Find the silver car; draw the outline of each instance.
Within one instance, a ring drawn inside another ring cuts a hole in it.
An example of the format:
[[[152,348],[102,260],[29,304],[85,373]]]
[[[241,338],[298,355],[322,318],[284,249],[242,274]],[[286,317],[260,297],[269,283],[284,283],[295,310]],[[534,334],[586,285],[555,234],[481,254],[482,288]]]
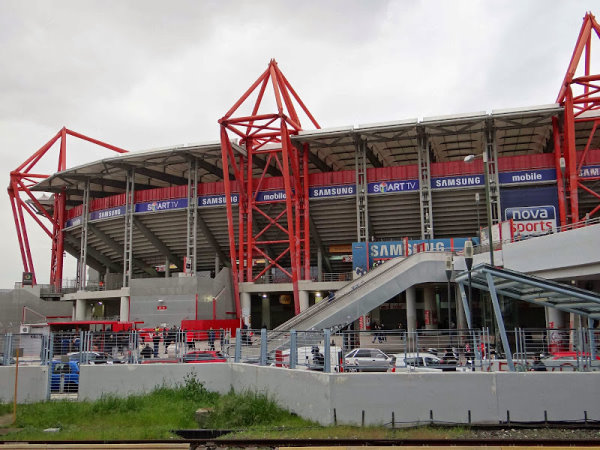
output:
[[[386,372],[393,366],[395,358],[389,356],[377,348],[357,348],[345,355],[345,371],[364,372]]]

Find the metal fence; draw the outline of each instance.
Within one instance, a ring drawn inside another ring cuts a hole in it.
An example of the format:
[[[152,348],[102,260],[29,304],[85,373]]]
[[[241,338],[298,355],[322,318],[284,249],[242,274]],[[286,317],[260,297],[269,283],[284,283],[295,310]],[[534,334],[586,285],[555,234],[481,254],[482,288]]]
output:
[[[504,353],[499,336],[492,335],[487,327],[482,329],[418,330],[409,332],[401,330],[332,331],[271,331],[264,329],[237,329],[232,336],[229,330],[199,330],[189,331],[177,329],[141,330],[126,332],[65,332],[45,334],[0,334],[0,364],[51,365],[62,363],[59,370],[66,370],[65,363],[75,370],[73,365],[92,364],[206,363],[231,361],[252,364],[329,372],[408,371],[511,371],[510,358],[516,371],[540,370],[553,371],[585,371],[600,370],[600,330],[583,328],[575,329],[515,329],[506,333],[511,351],[510,357]]]

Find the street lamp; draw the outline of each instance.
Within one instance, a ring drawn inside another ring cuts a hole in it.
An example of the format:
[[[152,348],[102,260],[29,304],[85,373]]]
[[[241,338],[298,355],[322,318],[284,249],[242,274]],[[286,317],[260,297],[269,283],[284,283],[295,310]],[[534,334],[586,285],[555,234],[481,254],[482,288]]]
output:
[[[473,245],[470,239],[465,242],[464,249],[464,256],[465,262],[468,272],[468,300],[467,302],[469,311],[468,312],[468,324],[471,329],[472,327],[472,283],[471,272],[473,261]]]
[[[447,256],[446,263],[446,269],[445,271],[447,279],[447,293],[448,325],[449,330],[452,328],[451,311],[451,286],[450,282],[452,277],[453,271],[453,260],[451,254]]]
[[[479,209],[480,195],[478,192],[476,193],[475,194],[476,207],[477,215],[477,229],[478,237],[480,237],[480,216]]]
[[[492,211],[490,195],[490,186],[488,168],[488,156],[485,150],[481,155],[477,155],[482,157],[484,165],[484,179],[486,198],[487,219],[488,225],[488,231],[490,254],[490,265],[494,267],[494,254],[492,222]],[[464,158],[464,162],[470,163],[477,157],[472,154],[468,155]]]

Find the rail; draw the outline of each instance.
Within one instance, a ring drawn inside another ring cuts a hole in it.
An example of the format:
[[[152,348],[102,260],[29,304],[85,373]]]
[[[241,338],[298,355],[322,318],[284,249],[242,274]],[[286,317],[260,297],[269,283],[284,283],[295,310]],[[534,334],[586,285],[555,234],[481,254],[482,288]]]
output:
[[[446,371],[508,371],[509,368],[498,337],[488,329],[374,330],[308,331],[252,329],[232,330],[188,330],[174,329],[136,330],[124,332],[63,332],[46,334],[30,333],[0,335],[0,365],[15,365],[17,349],[20,357],[19,364],[34,365],[73,361],[79,364],[150,364],[154,363],[235,362],[329,372],[346,372],[389,371],[393,372]],[[586,372],[600,370],[600,330],[583,328],[573,329],[527,329],[517,328],[507,333],[516,371],[542,370],[555,372],[576,371]]]

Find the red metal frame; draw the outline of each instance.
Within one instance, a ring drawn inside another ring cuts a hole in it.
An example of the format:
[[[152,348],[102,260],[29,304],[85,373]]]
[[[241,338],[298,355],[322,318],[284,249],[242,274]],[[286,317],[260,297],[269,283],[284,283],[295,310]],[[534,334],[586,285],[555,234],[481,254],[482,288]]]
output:
[[[54,211],[52,215],[40,203],[32,193],[30,188],[50,175],[31,172],[36,165],[55,144],[60,139],[57,172],[67,169],[67,135],[78,138],[119,153],[124,153],[128,151],[73,131],[63,127],[59,132],[24,162],[10,173],[10,182],[8,190],[22,258],[24,271],[33,273],[33,283],[36,284],[35,270],[31,253],[24,213],[26,211],[52,240],[51,266],[50,283],[58,289],[61,289],[62,279],[64,242],[63,228],[65,219],[66,195],[64,191],[54,195]],[[22,192],[34,204],[39,214],[21,196]],[[46,226],[39,218],[40,214],[50,222],[50,227]]]
[[[553,121],[559,203],[561,224],[576,223],[583,219],[579,213],[578,190],[583,190],[599,199],[598,205],[589,212],[589,217],[600,211],[600,195],[588,186],[584,185],[584,180],[580,176],[580,172],[590,150],[592,140],[600,124],[600,118],[586,117],[585,113],[591,111],[600,111],[600,74],[591,74],[591,48],[593,32],[600,38],[600,26],[593,15],[588,12],[585,16],[564,80],[561,86],[557,100],[565,109],[564,118],[561,124],[557,119]],[[586,121],[593,123],[585,148],[580,149],[580,156],[578,161],[575,137],[575,124]],[[576,72],[585,51],[583,76],[575,77]],[[564,177],[561,171],[561,158],[565,158]],[[600,180],[600,177],[584,179],[587,183]]]
[[[298,280],[310,277],[310,254],[308,188],[308,150],[305,146],[300,150],[291,144],[290,136],[299,132],[302,128],[295,107],[296,103],[316,128],[321,128],[279,69],[275,60],[271,60],[268,67],[246,92],[219,121],[221,128],[221,144],[231,258],[237,314],[240,318],[239,282],[254,282],[274,267],[278,268],[289,277],[293,285],[295,313],[300,313]],[[273,162],[282,174],[286,198],[269,202],[284,204],[284,210],[271,214],[263,204],[257,204],[257,195],[267,175],[267,167]],[[239,190],[238,236],[236,240],[231,199],[232,187],[229,171],[233,174]],[[270,81],[277,108],[276,113],[258,113]],[[267,162],[259,178],[253,179],[253,158],[259,154]],[[235,156],[229,133],[240,138],[240,145],[246,150],[246,155]],[[277,229],[285,234],[286,238],[279,240],[269,240],[264,235],[271,229]],[[268,262],[262,271],[253,272],[253,257],[263,258]],[[251,106],[251,114],[232,117],[243,104]],[[259,230],[253,230],[254,217],[260,217],[268,223]],[[281,261],[287,254],[291,260],[291,271],[281,265]],[[279,245],[285,249],[269,256],[269,250]],[[256,98],[253,104],[249,97],[255,93]]]

